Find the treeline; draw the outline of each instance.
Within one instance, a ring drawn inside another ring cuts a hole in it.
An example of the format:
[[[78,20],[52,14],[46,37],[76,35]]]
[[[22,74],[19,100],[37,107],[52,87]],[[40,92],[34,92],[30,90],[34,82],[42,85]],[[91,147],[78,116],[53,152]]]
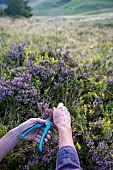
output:
[[[32,16],[32,10],[30,6],[28,5],[28,1],[20,0],[7,0],[5,5],[7,6],[3,8],[1,6],[0,11],[0,16],[4,16],[17,17],[24,17],[28,18]]]

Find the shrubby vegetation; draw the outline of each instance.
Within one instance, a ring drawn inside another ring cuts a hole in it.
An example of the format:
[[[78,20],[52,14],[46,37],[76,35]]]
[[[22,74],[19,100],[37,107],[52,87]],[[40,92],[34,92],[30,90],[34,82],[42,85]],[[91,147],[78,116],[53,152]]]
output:
[[[52,39],[48,38],[50,34],[45,31],[43,36],[39,29],[37,34],[31,34],[31,26],[27,24],[25,20],[23,20],[25,26],[22,35],[18,33],[13,24],[19,29],[18,24],[22,27],[19,19],[16,25],[16,21],[9,20],[5,23],[4,21],[4,28],[1,27],[0,37],[0,117],[0,138],[9,130],[26,120],[32,117],[39,117],[46,118],[51,115],[53,106],[57,106],[59,102],[63,102],[69,110],[71,114],[72,120],[73,137],[74,143],[78,151],[82,168],[85,170],[95,169],[93,170],[111,170],[113,167],[113,92],[113,48],[112,44],[113,40],[112,34],[108,35],[108,27],[97,25],[92,26],[80,25],[78,26],[71,23],[67,28],[65,23],[61,30],[58,26],[57,37],[51,33]],[[55,169],[56,156],[58,149],[58,134],[55,127],[53,127],[51,141],[42,148],[44,152],[40,154],[37,149],[37,143],[21,141],[20,144],[5,157],[0,166],[1,169],[29,169],[33,170],[40,169],[47,169],[51,170]],[[76,44],[76,51],[71,54],[69,50],[50,48],[50,44],[60,46],[66,42],[70,45],[73,50]],[[44,46],[45,43],[48,43],[49,48],[42,48],[38,49],[37,44]],[[26,38],[26,42],[20,43],[10,43],[19,41]],[[47,30],[47,24],[46,26],[41,23],[42,28]],[[109,31],[112,30],[112,25],[109,25]],[[66,37],[64,35],[64,30],[68,32],[65,33]],[[14,31],[12,36],[12,26]],[[32,39],[27,39],[32,35]],[[71,34],[69,30],[73,31]],[[7,25],[8,22],[11,24]],[[33,23],[31,22],[33,28]]]
[[[0,8],[0,16],[4,16],[5,14],[5,12],[3,8]]]
[[[44,51],[40,52],[36,49],[30,50],[24,42],[23,44],[13,45],[5,52],[1,53],[2,60],[1,65],[0,95],[1,113],[1,119],[2,127],[0,133],[1,136],[8,130],[14,127],[18,124],[31,117],[40,117],[46,118],[51,115],[53,106],[57,106],[58,103],[62,101],[70,110],[72,117],[73,137],[75,145],[79,153],[82,169],[109,169],[113,167],[113,160],[112,162],[113,154],[112,132],[113,126],[113,91],[112,60],[113,48],[104,46],[105,51],[100,51],[101,53],[93,57],[91,62],[79,63],[70,67],[70,62],[68,65],[66,53],[62,53],[61,51],[54,52]],[[58,148],[58,135],[55,129],[52,138],[48,145],[45,146],[43,154],[38,154],[36,143],[29,144],[22,141],[4,160],[2,164],[5,168],[18,169],[19,167],[23,168],[26,166],[31,169],[36,166],[40,169],[46,168],[48,163],[50,163],[48,168],[55,169],[55,161]],[[38,163],[38,166],[34,165]]]
[[[7,6],[4,8],[0,8],[0,16],[4,16],[17,17],[24,17],[28,18],[32,16],[31,11],[32,11],[31,7],[28,6],[28,1],[20,0],[15,0],[17,1],[13,0],[8,0],[5,2],[3,3]]]

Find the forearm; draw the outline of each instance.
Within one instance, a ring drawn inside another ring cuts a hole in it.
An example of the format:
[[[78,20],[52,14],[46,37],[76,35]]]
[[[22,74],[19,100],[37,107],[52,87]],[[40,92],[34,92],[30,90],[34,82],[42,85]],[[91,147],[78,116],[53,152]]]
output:
[[[20,140],[19,137],[19,133],[17,129],[18,128],[13,128],[15,129],[10,130],[7,134],[0,139],[0,163],[4,157],[18,144]]]
[[[71,127],[67,127],[63,126],[63,127],[58,129],[59,133],[59,150],[61,147],[68,146],[66,145],[74,147],[74,145],[72,137],[72,132]]]

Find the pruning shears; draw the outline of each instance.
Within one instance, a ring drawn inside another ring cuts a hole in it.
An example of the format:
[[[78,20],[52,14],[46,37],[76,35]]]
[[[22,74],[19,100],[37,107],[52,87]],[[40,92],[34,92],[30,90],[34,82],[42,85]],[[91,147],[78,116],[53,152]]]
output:
[[[34,130],[40,128],[40,127],[44,127],[44,130],[42,135],[40,141],[38,148],[41,153],[42,151],[42,147],[44,139],[46,136],[51,127],[52,123],[50,118],[49,117],[46,121],[46,123],[41,124],[43,123],[38,123],[33,126],[22,133],[19,137],[21,139],[22,139],[28,134]]]

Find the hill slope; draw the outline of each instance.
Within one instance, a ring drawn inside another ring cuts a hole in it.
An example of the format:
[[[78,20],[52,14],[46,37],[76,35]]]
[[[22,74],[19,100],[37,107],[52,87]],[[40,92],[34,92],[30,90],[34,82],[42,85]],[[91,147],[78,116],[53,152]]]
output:
[[[113,11],[113,0],[29,0],[29,4],[32,6],[34,14],[37,15],[62,15],[73,14],[84,13],[95,12],[93,11],[98,12],[102,10],[109,10]]]
[[[34,15],[69,15],[74,14],[96,12],[98,13],[102,11],[112,11],[113,13],[113,0],[27,0],[29,1],[29,5],[33,8],[33,11]],[[5,3],[7,1],[5,0],[0,0],[0,5]]]

